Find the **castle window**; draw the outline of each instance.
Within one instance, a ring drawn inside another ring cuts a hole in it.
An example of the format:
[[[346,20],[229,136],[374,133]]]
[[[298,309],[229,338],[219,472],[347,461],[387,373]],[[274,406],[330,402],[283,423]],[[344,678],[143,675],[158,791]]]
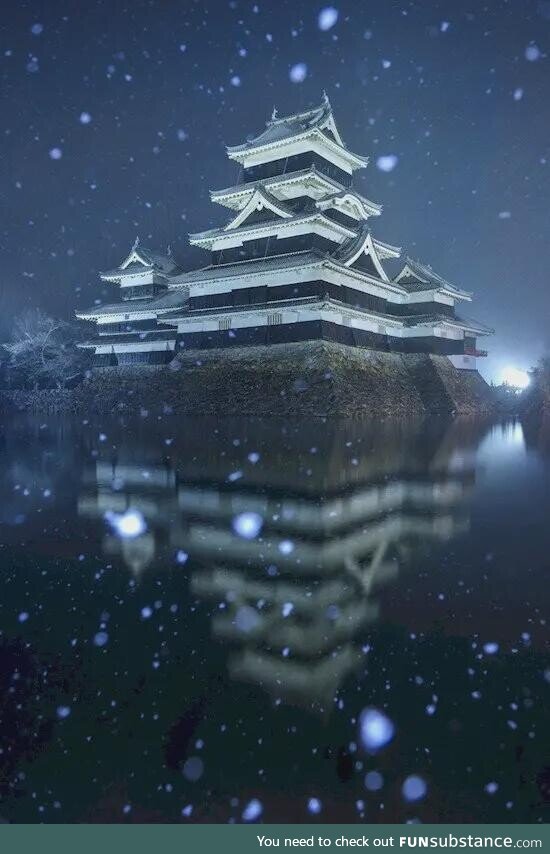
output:
[[[222,318],[219,322],[219,330],[229,330],[231,327],[231,318],[229,317],[227,318]]]
[[[270,325],[277,325],[282,323],[282,314],[280,313],[272,313],[267,315],[267,324]]]

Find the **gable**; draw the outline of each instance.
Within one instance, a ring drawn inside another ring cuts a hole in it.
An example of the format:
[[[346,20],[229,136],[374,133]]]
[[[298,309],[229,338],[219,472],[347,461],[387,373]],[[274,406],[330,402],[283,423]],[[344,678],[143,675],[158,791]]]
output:
[[[370,255],[363,252],[349,265],[350,268],[358,270],[378,278],[380,277],[379,271],[375,265],[373,259]]]
[[[242,210],[226,225],[224,230],[236,229],[245,223],[250,224],[276,219],[287,219],[292,217],[292,213],[288,211],[284,203],[280,202],[268,192],[261,189],[257,189]]]
[[[125,269],[131,265],[136,265],[144,267],[148,269],[151,265],[149,261],[143,258],[138,249],[134,248],[130,253],[128,257],[124,260],[120,266],[120,269]]]
[[[416,283],[429,285],[428,279],[422,278],[407,264],[406,264],[394,279],[395,283],[416,284]]]

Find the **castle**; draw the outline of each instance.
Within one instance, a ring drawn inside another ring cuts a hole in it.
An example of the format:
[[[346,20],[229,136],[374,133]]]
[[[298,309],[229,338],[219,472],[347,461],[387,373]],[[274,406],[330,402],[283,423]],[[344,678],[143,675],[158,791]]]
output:
[[[227,147],[228,158],[241,166],[237,184],[211,193],[212,201],[230,210],[227,225],[190,235],[190,243],[211,253],[208,265],[186,273],[179,268],[169,248],[165,253],[143,247],[137,238],[129,254],[116,269],[101,273],[101,280],[119,285],[119,301],[78,312],[78,318],[95,323],[96,336],[82,345],[93,350],[95,367],[104,367],[135,363],[164,364],[172,360],[178,350],[216,348],[322,340],[385,352],[430,353],[448,356],[457,368],[475,370],[477,357],[487,355],[477,347],[477,338],[492,332],[480,323],[463,318],[457,311],[458,304],[471,301],[471,294],[451,284],[427,266],[405,256],[396,275],[390,277],[384,262],[402,257],[400,249],[375,237],[369,223],[381,215],[382,208],[353,189],[354,172],[367,166],[367,158],[350,152],[340,136],[327,95],[318,107],[280,118],[275,111],[262,132],[242,144]]]

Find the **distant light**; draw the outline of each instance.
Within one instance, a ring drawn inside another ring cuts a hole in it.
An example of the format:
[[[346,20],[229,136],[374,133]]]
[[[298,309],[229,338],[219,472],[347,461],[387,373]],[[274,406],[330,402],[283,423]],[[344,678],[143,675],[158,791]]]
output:
[[[52,160],[57,160],[61,159],[62,155],[62,151],[59,147],[55,147],[51,149],[50,148],[49,155]]]
[[[530,384],[530,378],[527,372],[509,365],[508,367],[504,368],[502,372],[502,382],[517,389],[524,389]]]
[[[363,746],[370,751],[377,751],[386,745],[393,739],[395,732],[395,727],[392,721],[381,711],[372,707],[363,710],[360,717],[360,735]]]
[[[105,514],[105,518],[117,535],[124,539],[131,539],[139,536],[145,532],[147,526],[143,516],[138,510],[128,510],[121,514],[109,512]]]
[[[263,519],[260,514],[253,512],[244,512],[235,516],[232,522],[233,530],[241,537],[245,539],[253,539],[257,537],[260,532],[263,525]]]
[[[427,784],[419,775],[412,775],[406,778],[402,786],[402,793],[405,800],[409,802],[412,802],[420,800],[424,797],[427,791]]]
[[[335,7],[329,6],[320,10],[318,17],[318,26],[322,31],[326,31],[332,28],[336,23],[339,16],[339,12]]]
[[[376,164],[378,169],[384,172],[389,172],[393,170],[397,165],[398,161],[398,157],[395,155],[384,155],[377,158]]]
[[[308,72],[307,65],[301,62],[294,65],[290,68],[289,75],[291,82],[296,83],[300,83],[304,81],[306,77]]]

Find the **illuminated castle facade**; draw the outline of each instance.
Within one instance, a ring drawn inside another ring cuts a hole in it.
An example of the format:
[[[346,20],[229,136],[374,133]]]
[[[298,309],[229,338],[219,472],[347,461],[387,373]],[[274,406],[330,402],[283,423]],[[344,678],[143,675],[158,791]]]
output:
[[[211,253],[208,265],[186,273],[177,266],[170,249],[163,253],[140,246],[138,239],[120,266],[101,275],[102,280],[119,285],[119,301],[77,313],[79,318],[95,323],[96,336],[84,345],[94,350],[94,362],[97,367],[134,363],[161,364],[169,362],[178,350],[278,344],[321,339],[379,351],[447,354],[457,367],[475,369],[477,356],[487,355],[477,347],[477,338],[492,331],[480,324],[462,317],[457,310],[462,303],[471,301],[471,294],[447,282],[430,268],[405,256],[396,275],[390,276],[385,264],[401,257],[401,249],[374,237],[370,224],[381,215],[381,207],[353,189],[354,172],[367,166],[367,158],[351,152],[341,138],[326,94],[319,107],[281,118],[274,112],[262,133],[241,144],[227,148],[228,158],[240,164],[240,179],[236,185],[210,193],[212,200],[230,211],[226,225],[190,235],[190,243]]]

